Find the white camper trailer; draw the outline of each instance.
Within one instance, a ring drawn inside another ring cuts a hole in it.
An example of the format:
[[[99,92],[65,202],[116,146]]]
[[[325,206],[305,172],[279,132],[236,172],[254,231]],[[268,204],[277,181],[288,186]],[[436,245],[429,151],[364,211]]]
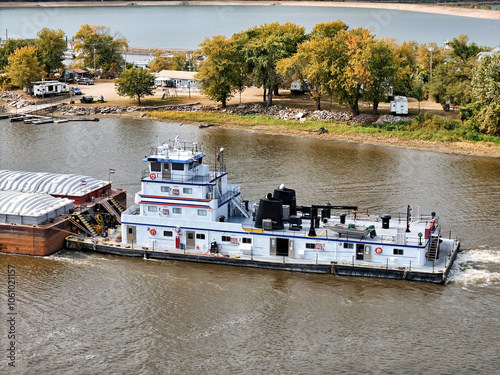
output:
[[[46,97],[53,96],[59,94],[69,93],[69,88],[67,84],[63,82],[53,81],[39,81],[33,83],[33,95],[37,97]]]
[[[391,113],[394,113],[400,115],[404,115],[408,114],[408,102],[407,97],[403,96],[395,96],[393,101],[391,101]]]

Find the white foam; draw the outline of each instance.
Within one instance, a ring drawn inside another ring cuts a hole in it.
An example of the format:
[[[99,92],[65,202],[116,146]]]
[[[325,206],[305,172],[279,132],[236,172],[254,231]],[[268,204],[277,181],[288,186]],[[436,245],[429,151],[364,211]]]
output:
[[[482,287],[496,285],[500,285],[500,273],[492,271],[485,267],[497,264],[500,264],[500,249],[484,248],[467,250],[458,254],[455,264],[450,274],[449,281],[465,286],[475,286]]]
[[[500,264],[500,249],[472,249],[466,251],[460,252],[457,257],[456,261],[459,265],[463,265],[467,263],[487,263]]]

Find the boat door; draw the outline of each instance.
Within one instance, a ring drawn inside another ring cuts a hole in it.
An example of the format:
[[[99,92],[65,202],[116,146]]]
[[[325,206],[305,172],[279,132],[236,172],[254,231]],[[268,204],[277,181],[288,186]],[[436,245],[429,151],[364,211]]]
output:
[[[168,163],[163,163],[163,169],[162,176],[163,180],[165,180],[169,181],[171,178],[170,164]]]
[[[356,260],[365,260],[364,254],[365,252],[365,245],[363,244],[356,244]]]
[[[270,241],[270,255],[281,256],[289,256],[290,247],[292,250],[292,255],[293,253],[293,242],[290,246],[289,242],[289,238],[271,238]]]
[[[186,231],[186,249],[194,249],[196,245],[195,242],[195,231]]]
[[[127,225],[127,243],[136,243],[136,226]]]

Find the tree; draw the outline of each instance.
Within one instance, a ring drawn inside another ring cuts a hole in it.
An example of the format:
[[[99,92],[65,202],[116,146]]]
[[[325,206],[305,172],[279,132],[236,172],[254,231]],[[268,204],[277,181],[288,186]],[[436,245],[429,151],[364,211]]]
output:
[[[440,103],[444,106],[450,103],[461,105],[465,105],[471,102],[472,98],[471,84],[472,78],[472,70],[476,63],[475,58],[464,61],[458,59],[455,61],[450,61],[445,64],[440,64],[433,72],[433,76],[428,85],[429,94],[436,102]]]
[[[38,37],[35,41],[38,51],[38,58],[41,65],[47,75],[51,73],[52,71],[64,68],[62,61],[62,57],[66,49],[66,42],[64,39],[64,33],[61,29],[55,30],[51,30],[44,27],[40,32],[36,33]]]
[[[17,50],[21,48],[26,46],[35,44],[34,40],[24,39],[8,39],[3,45],[0,49],[0,69],[2,69],[9,64],[8,60],[11,55]]]
[[[479,125],[480,130],[490,135],[500,136],[500,53],[496,53],[493,57],[489,56],[483,57],[473,72],[472,89],[475,100],[477,110],[475,114],[475,119]]]
[[[125,63],[122,53],[128,46],[128,41],[117,34],[113,35],[108,27],[100,26],[91,26],[84,23],[74,37],[75,43],[73,49],[77,56],[77,62],[89,68],[117,71],[121,70]]]
[[[153,60],[149,63],[149,68],[151,72],[159,72],[163,70],[168,70],[170,67],[170,63],[169,59],[165,56],[164,55],[162,51],[156,51]]]
[[[222,104],[222,107],[226,107],[226,103],[236,90],[240,88],[240,75],[243,65],[239,62],[236,47],[232,40],[228,40],[222,35],[218,35],[211,38],[206,38],[200,45],[200,53],[207,56],[207,60],[201,65],[198,72],[194,77],[201,82],[201,92],[209,98]]]
[[[413,74],[411,78],[411,85],[410,90],[411,88],[410,94],[413,98],[417,99],[419,108],[419,114],[420,112],[420,105],[421,101],[425,99],[425,91],[424,89],[425,85],[423,81],[423,78],[421,74]]]
[[[26,90],[30,87],[31,82],[39,80],[42,76],[43,70],[40,65],[37,56],[37,48],[34,46],[25,46],[15,51],[8,59],[9,64],[5,69],[6,73],[13,85],[20,87]]]
[[[334,51],[337,56],[331,68],[332,74],[332,78],[330,82],[331,89],[339,103],[349,105],[352,111],[355,115],[359,115],[359,101],[365,88],[372,84],[372,76],[369,67],[369,63],[372,53],[374,42],[374,38],[368,29],[357,28],[346,32],[342,30],[338,33],[334,40]]]
[[[189,64],[187,56],[185,52],[176,52],[171,59],[171,61],[170,66],[172,70],[183,71],[189,70]]]
[[[255,85],[264,87],[264,100],[268,106],[272,105],[272,96],[274,90],[283,78],[276,72],[276,63],[281,59],[289,57],[296,52],[298,44],[305,40],[305,28],[290,22],[280,25],[278,22],[274,23],[252,28],[244,32],[233,35],[232,39],[237,45],[238,51],[245,63],[245,69],[251,76]],[[266,91],[267,93],[267,102],[266,99]]]
[[[328,37],[315,37],[309,41],[300,45],[296,54],[288,58],[278,61],[276,68],[278,73],[287,79],[292,80],[299,80],[304,83],[309,82],[309,94],[311,99],[315,101],[317,110],[321,110],[321,96],[325,94],[332,94],[330,87],[328,84],[332,78],[330,68],[335,58],[333,46],[333,41]]]
[[[367,100],[368,99],[372,101],[374,115],[378,114],[378,106],[380,102],[384,100],[387,96],[391,87],[393,87],[398,78],[401,67],[401,65],[395,54],[396,46],[387,40],[375,40],[372,46],[371,54],[368,60],[368,69],[370,73],[370,79],[365,87]]]
[[[141,68],[134,68],[123,70],[115,83],[115,89],[120,96],[128,96],[131,98],[137,98],[138,104],[141,102],[141,97],[149,96],[153,95],[154,83],[154,76],[146,70]]]
[[[457,38],[453,38],[447,45],[452,49],[452,55],[459,58],[463,61],[466,61],[472,57],[475,57],[482,49],[473,42],[468,45],[469,37],[465,34],[460,34]]]

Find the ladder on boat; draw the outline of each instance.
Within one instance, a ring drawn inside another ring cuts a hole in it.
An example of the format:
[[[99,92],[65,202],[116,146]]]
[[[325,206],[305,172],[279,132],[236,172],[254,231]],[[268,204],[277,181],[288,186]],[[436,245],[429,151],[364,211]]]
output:
[[[117,222],[121,224],[121,212],[119,212],[119,208],[114,206],[113,202],[110,203],[111,198],[108,199],[103,199],[101,202],[101,203],[105,208],[108,212],[116,218]]]
[[[241,197],[241,195],[235,196],[232,200],[234,204],[243,215],[245,218],[249,218],[250,217],[250,213],[245,209],[245,204]]]
[[[124,211],[123,207],[113,198],[115,197],[110,197],[108,200],[110,201],[112,205],[116,210],[119,214],[122,214]]]
[[[429,248],[427,256],[427,260],[432,261],[436,261],[439,257],[439,236],[432,236],[431,235]]]
[[[76,215],[73,215],[72,219],[74,224],[81,229],[82,229],[92,236],[92,237],[96,237],[97,233],[96,232],[92,226],[85,218],[81,213],[77,213]]]

